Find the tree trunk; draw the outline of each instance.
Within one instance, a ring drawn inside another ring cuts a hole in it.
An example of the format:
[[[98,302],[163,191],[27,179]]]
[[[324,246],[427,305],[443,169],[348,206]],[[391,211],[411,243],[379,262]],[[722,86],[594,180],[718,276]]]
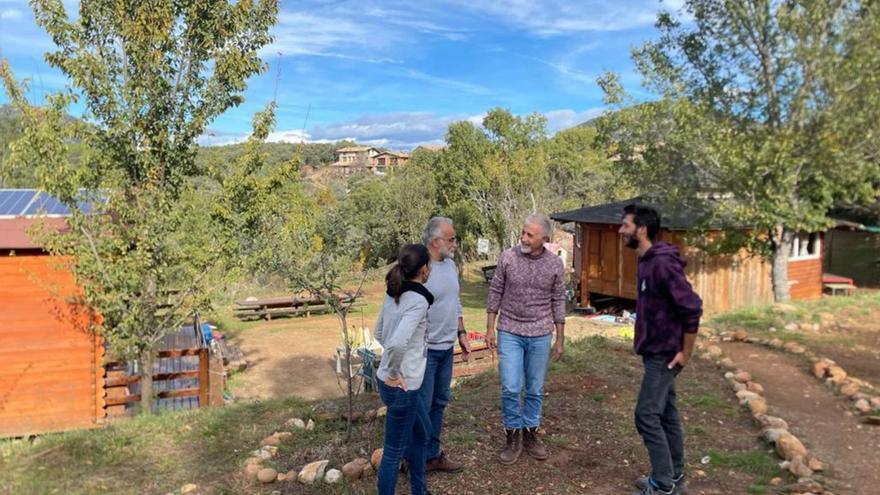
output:
[[[794,233],[780,225],[773,231],[771,246],[772,250],[771,255],[771,278],[775,302],[786,302],[790,300],[790,292],[788,272],[788,255]]]
[[[141,414],[152,415],[153,387],[153,378],[152,373],[154,360],[153,349],[142,352],[140,361],[141,369],[140,392],[141,397],[140,402]]]
[[[344,342],[345,358],[346,388],[348,403],[348,412],[346,438],[347,440],[351,438],[353,409],[353,378],[351,375],[351,341],[347,324],[347,316],[345,307],[341,307],[336,310],[341,323]]]

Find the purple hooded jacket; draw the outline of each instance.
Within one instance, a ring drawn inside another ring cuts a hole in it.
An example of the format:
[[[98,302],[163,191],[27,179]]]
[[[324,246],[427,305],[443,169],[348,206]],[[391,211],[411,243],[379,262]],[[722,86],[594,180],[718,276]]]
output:
[[[638,259],[637,311],[634,342],[635,352],[640,355],[666,354],[671,356],[683,350],[683,333],[696,333],[702,313],[702,302],[686,278],[683,270],[687,262],[680,256],[678,245],[658,241]]]

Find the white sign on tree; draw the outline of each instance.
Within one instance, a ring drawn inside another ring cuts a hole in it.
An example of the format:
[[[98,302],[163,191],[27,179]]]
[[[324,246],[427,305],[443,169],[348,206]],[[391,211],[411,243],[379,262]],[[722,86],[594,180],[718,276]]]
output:
[[[483,238],[479,238],[477,242],[477,253],[487,255],[490,253],[490,243],[488,239]]]

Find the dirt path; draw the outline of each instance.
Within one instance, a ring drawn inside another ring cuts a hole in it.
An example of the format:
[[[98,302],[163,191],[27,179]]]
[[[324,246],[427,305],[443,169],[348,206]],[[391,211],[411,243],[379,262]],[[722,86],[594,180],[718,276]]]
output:
[[[340,331],[335,317],[322,316],[309,319],[282,319],[262,324],[248,330],[236,340],[248,362],[247,370],[233,378],[232,391],[236,400],[263,399],[296,395],[308,400],[337,397],[343,394],[337,383],[335,369],[335,349],[341,342]]]
[[[342,340],[339,319],[334,315],[314,315],[309,318],[281,318],[268,322],[258,322],[238,333],[233,340],[242,350],[249,365],[245,371],[235,376],[231,386],[234,397],[238,400],[268,399],[295,395],[308,400],[334,398],[344,394],[337,381],[335,353]],[[462,299],[466,328],[478,330],[485,327],[485,302],[488,285],[472,274],[462,284]],[[363,288],[364,297],[361,301],[364,305],[354,309],[348,317],[349,328],[353,331],[361,327],[372,328],[381,307],[385,284],[381,280],[368,282]]]
[[[808,449],[830,465],[829,477],[835,485],[830,488],[835,492],[859,495],[875,495],[880,487],[880,470],[877,466],[877,454],[880,447],[880,428],[861,424],[858,419],[847,414],[847,404],[812,376],[808,375],[805,362],[800,358],[782,354],[754,345],[744,344],[725,344],[722,349],[737,363],[752,374],[755,380],[763,385],[770,408],[770,413],[784,418],[789,424],[793,433],[803,440]]]

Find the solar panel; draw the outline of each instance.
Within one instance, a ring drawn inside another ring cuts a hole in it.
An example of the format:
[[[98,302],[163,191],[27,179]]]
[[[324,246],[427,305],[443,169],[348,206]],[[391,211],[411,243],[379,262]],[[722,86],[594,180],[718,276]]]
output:
[[[71,211],[69,207],[54,197],[45,192],[40,192],[33,189],[0,189],[0,217],[31,216],[45,215],[58,216],[71,216]],[[87,214],[92,211],[91,201],[96,201],[106,203],[108,198],[90,198],[90,201],[80,201],[76,204],[80,211]],[[84,189],[79,192],[85,194]]]
[[[17,216],[22,215],[24,211],[35,195],[37,191],[25,189],[5,189],[0,191],[0,215]]]
[[[44,192],[40,192],[39,194],[24,213],[26,215],[70,215],[70,209],[65,205],[53,197]]]

